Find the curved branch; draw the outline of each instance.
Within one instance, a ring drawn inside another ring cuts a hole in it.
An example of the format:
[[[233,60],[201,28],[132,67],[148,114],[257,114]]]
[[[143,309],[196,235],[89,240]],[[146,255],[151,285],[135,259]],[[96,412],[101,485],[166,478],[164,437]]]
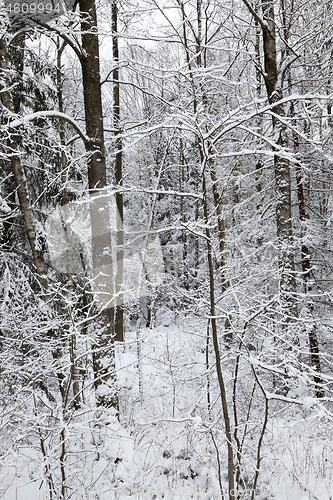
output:
[[[60,120],[64,120],[72,126],[81,138],[85,145],[90,142],[90,140],[81,129],[77,123],[68,115],[64,113],[58,112],[54,110],[49,111],[42,111],[36,112],[14,120],[9,123],[9,128],[16,128],[25,124],[35,119],[40,118],[56,118]]]
[[[263,31],[269,32],[269,28],[268,27],[254,9],[251,5],[247,0],[243,0],[243,2],[246,6],[255,19],[260,25]]]
[[[82,65],[82,60],[84,56],[83,52],[81,47],[77,41],[74,36],[75,43],[66,33],[59,29],[55,26],[50,26],[41,22],[39,22],[35,24],[37,24],[42,27],[46,29],[59,35],[73,50],[79,59],[79,60]]]

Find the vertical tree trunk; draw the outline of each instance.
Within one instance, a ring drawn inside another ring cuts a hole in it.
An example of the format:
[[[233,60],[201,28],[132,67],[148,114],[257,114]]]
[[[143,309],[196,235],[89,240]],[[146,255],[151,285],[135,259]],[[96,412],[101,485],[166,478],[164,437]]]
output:
[[[107,184],[102,105],[100,78],[99,55],[96,8],[94,0],[79,0],[81,16],[81,38],[83,53],[81,59],[86,127],[86,132],[90,140],[87,146],[88,156],[88,177],[91,200],[90,207],[92,234],[93,285],[96,295],[101,297],[102,309],[96,335],[96,342],[93,348],[93,362],[95,377],[95,387],[97,391],[97,404],[102,406],[118,408],[115,384],[114,331],[114,316],[113,299],[114,293],[109,206],[105,189]],[[109,297],[109,302],[104,297]]]
[[[229,500],[235,500],[234,460],[231,429],[228,407],[227,396],[222,370],[220,352],[217,332],[217,328],[215,304],[215,282],[213,265],[212,252],[211,235],[209,227],[207,192],[206,188],[205,173],[203,172],[202,186],[203,198],[204,217],[206,226],[207,248],[207,255],[209,274],[210,296],[210,310],[212,331],[212,335],[215,357],[217,376],[220,390],[220,394],[225,427],[225,435],[227,443],[228,459],[228,473],[229,495]]]
[[[310,320],[308,327],[308,334],[310,353],[310,362],[316,373],[314,378],[316,397],[324,397],[324,392],[321,386],[322,380],[320,376],[321,370],[321,365],[319,352],[319,348],[316,323],[313,319],[313,311],[314,307],[311,295],[313,289],[311,275],[310,249],[304,241],[304,226],[308,218],[306,211],[306,207],[301,166],[297,164],[296,169],[297,197],[298,203],[299,217],[301,225],[301,235],[302,239],[301,248],[301,259],[302,279],[304,286],[304,292],[307,297],[307,305],[306,303],[307,315]],[[293,144],[294,150],[297,154],[299,150],[299,139],[296,133],[293,133]],[[291,118],[295,115],[294,105],[291,102],[290,111]],[[289,83],[290,91],[291,89],[291,78]]]
[[[279,284],[281,307],[286,323],[294,320],[297,316],[295,266],[294,262],[291,202],[290,167],[288,160],[276,153],[274,157],[274,164],[276,199],[276,213],[277,235],[279,250]],[[269,103],[273,105],[272,110],[274,114],[272,117],[273,137],[276,147],[287,147],[287,133],[286,126],[278,119],[285,116],[284,106],[280,104],[275,105],[282,97],[282,89],[279,80],[277,53],[277,41],[275,29],[274,6],[269,0],[264,0],[262,4],[263,19],[261,19],[248,1],[242,0],[261,27],[263,38],[264,76]]]
[[[117,0],[112,0],[112,39],[113,61],[114,68],[113,71],[113,112],[114,128],[117,129],[115,143],[115,178],[117,186],[116,198],[117,214],[117,244],[116,293],[120,295],[123,285],[123,274],[124,252],[123,248],[124,242],[123,215],[123,194],[121,190],[122,184],[122,145],[120,119],[120,99],[119,76],[119,57],[118,34],[118,11]],[[115,340],[123,342],[124,338],[123,301],[121,294],[117,302],[115,314]]]
[[[212,184],[213,198],[215,210],[217,218],[217,223],[220,257],[219,268],[220,266],[221,286],[222,295],[224,294],[229,287],[229,282],[226,271],[225,252],[225,221],[223,215],[223,207],[220,192],[219,184],[216,171],[216,165],[213,156],[213,149],[210,142],[207,147],[209,155],[208,163]],[[206,54],[207,52],[205,46],[207,43],[207,28],[205,31],[205,36],[203,40],[202,25],[202,4],[201,0],[197,0],[197,23],[198,29],[196,39],[196,44],[197,56],[196,60],[198,68],[206,68],[207,64]],[[210,108],[208,99],[204,85],[200,83],[201,98],[206,116],[208,119],[210,112]],[[224,339],[226,347],[229,347],[232,340],[232,331],[230,328],[230,323],[228,318],[225,319],[225,330]],[[200,147],[201,161],[203,161],[203,151]],[[208,133],[208,124],[205,129]]]
[[[308,326],[308,334],[310,353],[310,362],[313,368],[317,372],[313,379],[315,384],[316,397],[324,397],[324,390],[321,388],[322,380],[320,376],[321,370],[321,365],[319,353],[319,348],[317,336],[317,330],[315,321],[313,319]],[[301,250],[301,259],[302,275],[304,286],[304,291],[307,296],[312,293],[311,273],[310,252],[306,244],[302,241]],[[299,216],[301,224],[307,220],[307,216],[305,208],[305,204],[302,175],[300,166],[297,166],[296,171],[297,193],[298,198]],[[313,302],[310,296],[307,307],[309,311],[309,316],[311,321],[313,314]]]
[[[258,100],[260,99],[261,95],[261,88],[262,78],[260,70],[261,65],[260,48],[260,37],[261,33],[259,24],[257,19],[255,19],[255,62],[256,84],[257,82],[256,92]],[[262,171],[264,164],[261,158],[259,158],[256,163],[256,189],[259,195],[262,191]],[[258,116],[256,120],[256,126],[259,134],[262,135],[262,117]],[[262,205],[263,197],[260,197],[256,207],[258,213]],[[257,241],[258,248],[262,247],[263,240],[262,236],[258,236]],[[261,260],[261,255],[259,250],[257,257],[259,263]]]
[[[14,66],[16,70],[17,78],[17,85],[13,94],[13,103],[14,113],[18,114],[20,112],[23,99],[23,80],[24,62],[25,40],[25,31],[16,35],[14,41],[12,41],[10,49],[11,57],[12,57],[11,62]]]
[[[182,249],[182,278],[185,289],[188,289],[189,279],[187,267],[187,237],[186,230],[182,229],[181,233]],[[181,137],[180,139],[179,146],[180,150],[179,165],[178,177],[179,183],[179,191],[181,192],[184,187],[183,184],[187,178],[185,173],[187,168],[186,164],[184,160],[183,147],[183,141]],[[184,224],[186,222],[185,201],[183,197],[180,197],[180,214],[181,220]],[[171,226],[171,221],[170,206],[169,209],[169,220]]]
[[[276,154],[274,157],[274,163],[276,194],[277,201],[276,208],[277,235],[279,247],[280,295],[282,307],[286,315],[287,321],[297,317],[295,267],[294,261],[291,204],[290,166],[288,160]],[[268,0],[265,0],[263,4],[263,14],[265,26],[263,29],[263,40],[265,75],[265,83],[270,104],[274,104],[282,98],[282,90],[278,78],[277,51],[277,43],[275,30],[274,7]],[[287,147],[287,135],[286,126],[282,124],[278,117],[273,116],[272,120],[273,130],[273,138],[277,145],[283,147]],[[272,109],[275,115],[283,117],[285,114],[283,105],[279,104]]]

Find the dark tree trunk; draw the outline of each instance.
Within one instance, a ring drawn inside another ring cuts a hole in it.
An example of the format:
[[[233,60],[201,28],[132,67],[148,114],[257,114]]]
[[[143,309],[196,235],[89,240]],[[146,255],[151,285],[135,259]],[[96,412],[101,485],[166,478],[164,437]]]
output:
[[[279,268],[280,282],[279,286],[282,311],[284,315],[286,324],[293,320],[297,317],[295,268],[292,225],[290,171],[289,161],[277,153],[274,157],[274,166],[276,193],[276,213],[277,235],[279,250]],[[268,0],[262,2],[263,20],[247,0],[243,1],[261,28],[263,37],[264,77],[269,103],[273,105],[272,110],[274,114],[272,118],[273,136],[277,151],[287,145],[287,132],[286,127],[279,118],[285,116],[284,105],[276,104],[282,97],[282,90],[279,78],[277,55],[277,40],[275,28],[274,5]]]
[[[11,64],[15,67],[17,84],[14,89],[13,96],[13,103],[14,113],[18,114],[20,112],[23,99],[23,80],[24,62],[25,40],[25,32],[24,32],[17,35],[11,45],[10,49],[10,56]]]
[[[182,279],[185,289],[188,289],[189,281],[188,281],[187,258],[187,237],[186,230],[183,229],[181,232],[182,250]],[[179,165],[179,189],[180,193],[184,188],[184,185],[186,181],[186,175],[187,167],[184,156],[183,149],[183,141],[181,137],[180,139],[179,146],[180,150]],[[180,199],[180,214],[181,220],[185,225],[186,221],[185,199],[182,196]],[[169,205],[169,222],[171,226],[171,211]]]
[[[231,427],[228,407],[227,396],[222,369],[217,327],[215,303],[215,282],[213,264],[213,253],[211,239],[211,233],[209,227],[208,207],[206,183],[205,178],[205,174],[203,171],[202,184],[204,218],[206,226],[207,250],[207,255],[209,275],[210,308],[212,335],[215,357],[217,377],[219,385],[222,408],[225,427],[225,436],[227,443],[228,481],[229,489],[229,500],[235,500],[234,460]]]
[[[274,162],[276,193],[277,200],[276,205],[277,234],[279,249],[280,291],[282,307],[286,315],[287,321],[297,316],[295,268],[294,260],[291,205],[290,165],[288,160],[277,154],[274,157]],[[265,0],[263,4],[263,14],[265,26],[262,30],[263,34],[263,41],[265,76],[265,82],[269,103],[273,104],[279,101],[282,97],[282,90],[278,79],[277,44],[275,29],[274,8],[270,1]],[[273,131],[273,136],[277,146],[283,147],[287,147],[287,135],[286,126],[279,120],[278,116],[285,117],[284,106],[279,104],[271,109],[277,117],[272,117]]]
[[[80,0],[79,4],[81,15],[81,37],[83,53],[81,58],[86,128],[86,132],[90,140],[87,146],[88,158],[88,177],[91,200],[90,207],[92,234],[92,253],[93,277],[95,302],[101,309],[93,353],[93,362],[95,378],[95,387],[97,391],[97,404],[118,409],[115,384],[114,341],[114,317],[113,300],[114,292],[110,222],[108,198],[105,188],[107,184],[106,165],[104,140],[102,102],[101,93],[99,57],[99,43],[98,39],[96,9],[94,0]],[[99,395],[98,389],[102,384],[109,388],[106,392],[103,388]]]
[[[310,353],[310,361],[312,366],[316,372],[316,374],[313,379],[316,387],[316,397],[324,397],[324,390],[321,388],[322,380],[320,376],[321,370],[321,366],[318,341],[317,336],[317,330],[315,320],[309,327],[308,334]],[[301,258],[302,274],[305,292],[306,295],[311,294],[312,290],[311,272],[310,251],[306,244],[302,241],[301,250]],[[307,218],[305,207],[305,201],[301,168],[298,166],[296,170],[297,193],[298,197],[299,216],[301,223],[305,222]],[[313,302],[310,297],[308,307],[310,316],[313,316]]]
[[[314,304],[311,295],[313,288],[311,276],[311,272],[310,249],[304,241],[304,231],[303,227],[308,219],[308,215],[306,209],[302,170],[300,165],[296,165],[296,172],[297,196],[298,203],[299,217],[301,224],[301,235],[302,239],[301,250],[301,259],[302,279],[304,286],[304,292],[307,297],[307,307],[309,318],[313,317]],[[319,351],[319,347],[317,335],[317,326],[315,321],[313,320],[308,328],[308,334],[310,354],[310,362],[316,373],[313,378],[315,385],[316,397],[324,397],[324,392],[321,386],[322,380],[320,376],[321,370],[321,365]],[[294,149],[297,155],[299,149],[299,139],[295,132],[293,136]],[[292,102],[289,115],[294,116],[295,112],[294,107]]]
[[[115,141],[115,178],[117,186],[116,201],[117,211],[117,258],[116,281],[116,294],[121,293],[123,285],[123,274],[124,252],[123,248],[124,242],[123,215],[123,194],[121,190],[122,186],[122,146],[120,116],[120,99],[119,76],[119,61],[118,30],[118,8],[116,0],[112,0],[112,38],[113,60],[114,69],[113,70],[113,112],[114,128],[117,129]],[[123,299],[120,294],[116,305],[115,319],[115,340],[122,342],[124,341]]]

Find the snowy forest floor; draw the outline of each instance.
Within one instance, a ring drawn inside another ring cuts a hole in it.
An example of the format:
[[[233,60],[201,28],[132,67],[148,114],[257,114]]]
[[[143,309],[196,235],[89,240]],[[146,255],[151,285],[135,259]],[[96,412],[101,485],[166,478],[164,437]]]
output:
[[[70,416],[64,423],[54,410],[47,421],[39,421],[24,437],[17,435],[14,442],[1,457],[0,482],[0,497],[4,500],[50,500],[50,489],[54,500],[59,498],[61,480],[60,453],[60,433],[64,430],[65,440],[64,473],[66,477],[66,498],[76,500],[190,500],[221,500],[218,461],[225,498],[227,489],[227,454],[212,353],[210,370],[211,416],[207,410],[207,375],[205,355],[206,329],[207,319],[165,317],[155,329],[141,329],[139,345],[136,330],[127,332],[125,346],[117,346],[117,368],[120,393],[120,424],[114,417],[91,408],[87,388],[85,406]],[[333,495],[333,443],[331,439],[332,424],[310,409],[300,407],[271,412],[262,450],[261,472],[255,500],[330,500]],[[252,470],[255,462],[258,423],[253,415],[247,425],[249,442],[253,441],[253,451],[248,444],[244,457],[243,491],[239,498],[248,499],[252,478],[246,475],[247,468]],[[232,376],[227,360],[223,365],[228,388]],[[41,428],[43,429],[44,456],[41,449]]]

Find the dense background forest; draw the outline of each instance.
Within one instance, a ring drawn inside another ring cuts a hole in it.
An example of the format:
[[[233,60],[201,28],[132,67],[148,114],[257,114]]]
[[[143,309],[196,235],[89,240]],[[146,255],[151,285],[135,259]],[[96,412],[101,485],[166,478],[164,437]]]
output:
[[[63,4],[32,0],[5,3],[1,6],[0,63],[1,128],[0,133],[0,496],[5,500],[117,500],[135,499],[328,500],[333,496],[333,350],[332,125],[333,83],[332,1],[307,0],[109,0],[80,0]]]

